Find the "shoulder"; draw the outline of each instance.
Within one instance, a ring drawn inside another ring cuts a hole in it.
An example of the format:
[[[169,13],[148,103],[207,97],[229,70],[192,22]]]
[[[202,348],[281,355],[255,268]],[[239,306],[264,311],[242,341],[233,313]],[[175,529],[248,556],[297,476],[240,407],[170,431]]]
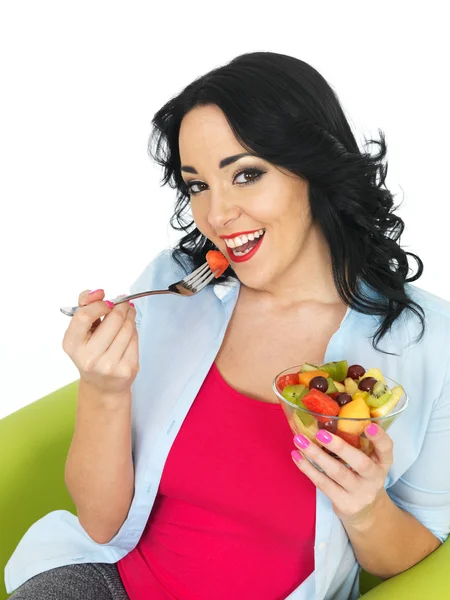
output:
[[[420,306],[423,310],[425,322],[426,339],[431,340],[434,342],[447,343],[450,335],[450,302],[414,285],[409,284],[406,288],[407,295]],[[408,310],[415,323],[414,329],[418,329],[419,325],[419,319]]]
[[[406,291],[409,297],[419,304],[423,309],[426,317],[443,320],[446,324],[450,325],[450,302],[431,293],[415,285],[408,284],[406,287]]]
[[[450,337],[450,303],[443,299],[419,287],[408,284],[406,288],[407,295],[420,306],[423,311],[425,329],[421,338],[422,329],[420,319],[410,310],[404,310],[397,323],[395,323],[392,332],[394,339],[398,333],[398,339],[407,343],[401,345],[402,350],[408,348],[403,356],[408,359],[411,367],[423,370],[425,365],[433,364],[436,370],[443,374],[448,372],[450,365],[450,350],[448,344]]]
[[[450,350],[447,343],[450,338],[450,302],[443,299],[415,285],[407,284],[405,288],[406,295],[418,306],[413,306],[409,309],[404,309],[401,314],[392,324],[389,330],[380,340],[380,350],[400,356],[408,363],[411,368],[415,368],[425,360],[434,360],[442,369],[444,364],[449,364]],[[367,330],[372,338],[381,323],[381,316],[371,315],[372,320],[365,314],[364,319],[368,323]],[[421,316],[424,317],[424,330],[422,326]]]

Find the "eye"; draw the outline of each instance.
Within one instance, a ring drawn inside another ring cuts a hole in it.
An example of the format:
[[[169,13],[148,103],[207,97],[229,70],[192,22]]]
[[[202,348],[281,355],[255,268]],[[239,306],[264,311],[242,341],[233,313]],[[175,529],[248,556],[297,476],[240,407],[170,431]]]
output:
[[[259,169],[252,168],[250,169],[247,168],[239,172],[235,175],[234,182],[243,185],[247,185],[256,182],[266,172]],[[238,181],[238,179],[243,177],[244,180]]]
[[[198,181],[193,181],[189,183],[188,183],[187,187],[190,194],[192,195],[196,195],[202,191],[204,191],[200,189],[194,189],[195,185],[196,186],[200,187],[203,186],[207,187],[206,184]]]
[[[239,171],[234,175],[233,179],[233,183],[237,183],[237,184],[242,186],[252,184],[259,180],[266,172],[258,168],[247,168]],[[195,196],[205,190],[208,186],[204,182],[198,181],[192,181],[187,183],[187,187],[188,191],[191,196]]]

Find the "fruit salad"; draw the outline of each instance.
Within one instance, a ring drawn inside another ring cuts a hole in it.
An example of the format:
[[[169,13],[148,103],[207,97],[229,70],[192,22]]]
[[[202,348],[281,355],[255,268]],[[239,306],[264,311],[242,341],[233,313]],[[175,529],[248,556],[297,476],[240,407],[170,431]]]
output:
[[[373,451],[373,446],[363,433],[367,425],[373,420],[386,430],[394,419],[406,406],[404,389],[393,381],[391,386],[381,371],[376,368],[366,369],[360,365],[348,365],[346,360],[318,365],[305,363],[299,367],[284,372],[275,379],[274,388],[280,399],[285,401],[282,405],[293,431],[302,433],[317,442],[315,435],[321,427],[340,437],[353,446],[369,454]]]

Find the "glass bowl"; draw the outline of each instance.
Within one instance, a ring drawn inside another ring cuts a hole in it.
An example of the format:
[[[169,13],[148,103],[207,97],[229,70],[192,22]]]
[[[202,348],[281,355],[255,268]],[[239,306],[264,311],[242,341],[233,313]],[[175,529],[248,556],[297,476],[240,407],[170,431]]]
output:
[[[288,400],[282,395],[282,391],[277,384],[280,377],[301,372],[302,365],[296,365],[281,372],[273,379],[273,389],[282,407],[289,424],[294,435],[300,433],[342,462],[340,458],[322,446],[315,436],[319,429],[323,428],[341,437],[347,442],[363,451],[367,456],[371,455],[374,449],[372,442],[365,436],[364,430],[372,421],[387,431],[395,419],[408,407],[408,397],[402,385],[404,393],[394,408],[392,412],[380,417],[360,418],[347,418],[319,414],[303,408]],[[391,389],[400,384],[385,376],[386,383]],[[321,469],[315,464],[317,468]]]

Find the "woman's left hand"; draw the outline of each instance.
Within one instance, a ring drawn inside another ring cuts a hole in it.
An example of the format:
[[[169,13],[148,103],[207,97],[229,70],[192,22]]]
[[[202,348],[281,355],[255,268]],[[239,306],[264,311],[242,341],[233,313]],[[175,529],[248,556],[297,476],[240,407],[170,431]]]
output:
[[[370,458],[360,450],[350,445],[338,436],[334,435],[323,429],[317,433],[316,438],[323,446],[341,458],[351,469],[335,458],[326,453],[323,449],[300,434],[294,437],[294,443],[301,452],[294,450],[291,456],[298,467],[332,502],[335,513],[344,523],[350,526],[362,523],[369,517],[372,511],[385,494],[384,484],[389,469],[393,462],[393,441],[381,427],[371,423],[365,431],[367,437],[374,444],[374,450]],[[325,472],[321,472],[302,456],[302,454],[315,462]]]

